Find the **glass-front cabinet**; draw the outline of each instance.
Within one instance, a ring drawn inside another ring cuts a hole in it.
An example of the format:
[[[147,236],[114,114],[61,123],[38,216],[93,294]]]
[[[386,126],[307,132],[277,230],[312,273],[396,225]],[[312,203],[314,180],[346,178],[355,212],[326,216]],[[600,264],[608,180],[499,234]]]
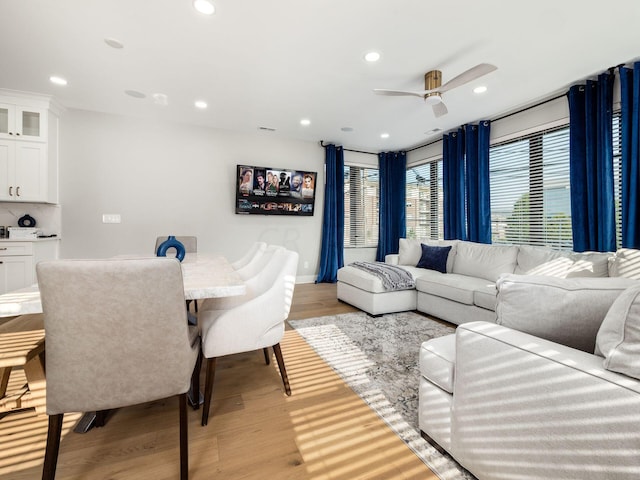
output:
[[[46,111],[41,109],[25,106],[0,103],[0,138],[46,141],[46,125]]]

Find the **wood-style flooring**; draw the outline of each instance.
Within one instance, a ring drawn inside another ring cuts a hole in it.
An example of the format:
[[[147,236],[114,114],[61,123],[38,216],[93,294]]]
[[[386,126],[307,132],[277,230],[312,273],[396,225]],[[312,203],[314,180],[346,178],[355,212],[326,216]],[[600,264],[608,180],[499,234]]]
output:
[[[222,479],[226,480],[271,479],[349,480],[358,479],[438,479],[389,428],[344,383],[293,330],[288,329],[281,345],[293,393],[291,397],[285,396],[275,361],[266,367],[261,351],[231,356],[219,360],[212,408],[208,427],[200,427],[200,411],[189,410],[190,479]],[[107,479],[156,480],[179,478],[178,417],[178,399],[172,398],[115,411],[104,428],[96,428],[83,435],[71,431],[79,415],[67,415],[59,457],[57,479]],[[36,416],[34,410],[25,410],[0,417],[0,480],[40,479],[47,428],[47,415]],[[290,319],[300,319],[352,311],[356,309],[336,300],[336,286],[329,284],[302,284],[296,286]]]

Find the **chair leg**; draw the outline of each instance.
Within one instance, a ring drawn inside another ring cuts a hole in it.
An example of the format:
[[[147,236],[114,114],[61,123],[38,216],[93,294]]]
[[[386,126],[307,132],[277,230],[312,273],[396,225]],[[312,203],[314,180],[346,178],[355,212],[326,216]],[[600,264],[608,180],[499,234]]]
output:
[[[266,365],[270,365],[270,357],[268,349],[268,347],[264,347],[266,348],[263,348],[263,351]]]
[[[213,385],[215,377],[216,359],[215,357],[207,359],[206,377],[205,384],[205,395],[203,409],[201,426],[206,426],[208,422],[208,418],[212,399],[213,391]]]
[[[54,480],[55,476],[62,428],[64,414],[49,415],[48,424],[48,430],[46,447],[44,463],[42,476],[42,480]]]
[[[197,358],[192,375],[191,382],[191,387],[192,399],[193,401],[192,406],[194,410],[198,410],[200,403],[200,376],[202,360],[202,352],[200,351]]]
[[[282,378],[286,394],[289,396],[291,395],[291,390],[288,378],[285,367],[284,361],[281,350],[280,343],[273,345],[273,348]]]
[[[189,463],[188,456],[188,429],[187,406],[187,393],[179,394],[179,408],[180,430],[180,480],[188,480]]]

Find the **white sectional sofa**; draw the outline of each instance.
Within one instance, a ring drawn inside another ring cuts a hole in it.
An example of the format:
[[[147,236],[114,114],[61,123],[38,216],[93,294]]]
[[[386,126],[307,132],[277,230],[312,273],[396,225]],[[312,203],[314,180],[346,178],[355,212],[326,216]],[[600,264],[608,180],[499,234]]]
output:
[[[436,442],[480,480],[509,479],[640,479],[640,281],[623,278],[552,279],[548,277],[508,275],[498,280],[497,323],[473,322],[460,325],[454,334],[424,342],[420,351],[419,422],[422,433]]]
[[[561,278],[582,277],[609,277],[609,259],[614,255],[610,253],[577,253],[554,250],[542,247],[491,245],[462,241],[443,241],[400,239],[399,254],[387,256],[386,263],[397,265],[410,273],[415,278],[415,288],[396,291],[387,291],[379,277],[349,265],[338,270],[337,298],[373,315],[412,310],[418,310],[456,324],[472,321],[495,321],[496,282],[500,275],[507,273],[547,275]],[[446,263],[446,273],[429,269],[415,267],[421,259],[423,244],[429,247],[451,247]]]

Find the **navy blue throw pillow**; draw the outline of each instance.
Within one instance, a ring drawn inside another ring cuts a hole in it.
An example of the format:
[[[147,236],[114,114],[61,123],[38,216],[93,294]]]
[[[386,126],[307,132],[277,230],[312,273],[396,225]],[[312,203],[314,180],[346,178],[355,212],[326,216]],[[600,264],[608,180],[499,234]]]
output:
[[[423,268],[438,271],[442,273],[446,273],[446,265],[451,246],[442,247],[436,246],[429,246],[421,243],[422,255],[417,265],[418,268]]]

